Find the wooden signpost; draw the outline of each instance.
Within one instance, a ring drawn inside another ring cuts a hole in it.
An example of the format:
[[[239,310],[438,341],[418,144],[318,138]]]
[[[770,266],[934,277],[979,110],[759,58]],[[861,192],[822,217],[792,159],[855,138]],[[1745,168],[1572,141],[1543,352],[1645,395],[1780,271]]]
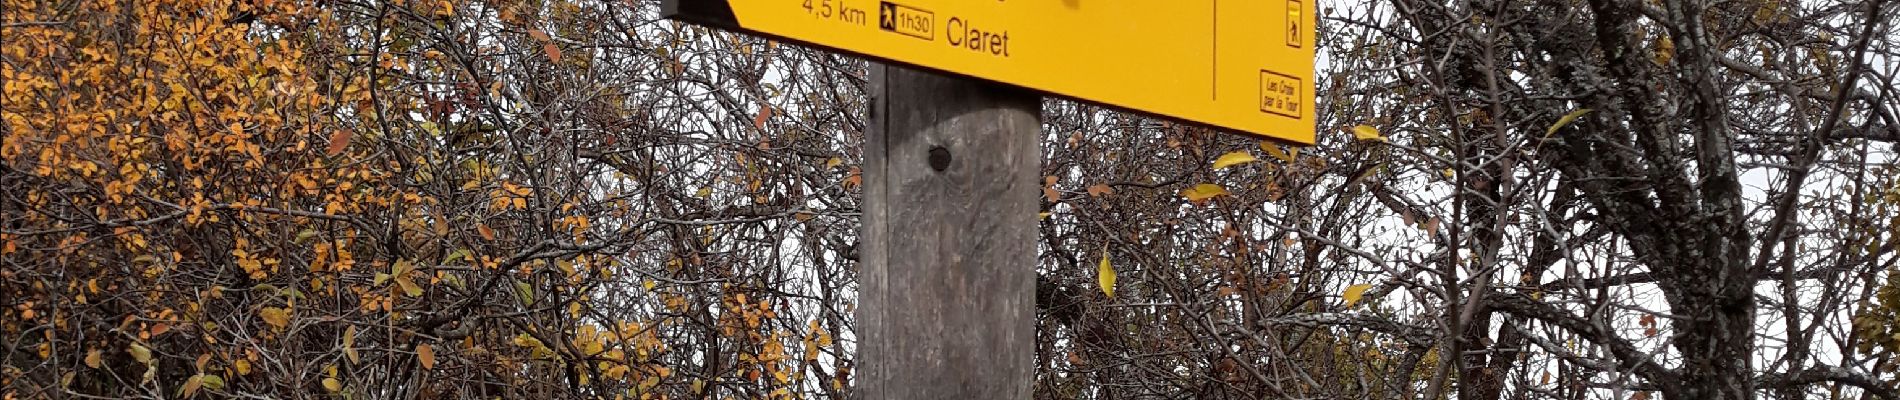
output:
[[[871,122],[865,146],[856,393],[861,399],[1027,399],[1033,379],[1034,294],[1039,176],[1040,95],[1048,94],[1295,144],[1313,143],[1313,4],[1305,0],[665,0],[663,14],[671,18],[859,55],[882,61],[871,70]]]

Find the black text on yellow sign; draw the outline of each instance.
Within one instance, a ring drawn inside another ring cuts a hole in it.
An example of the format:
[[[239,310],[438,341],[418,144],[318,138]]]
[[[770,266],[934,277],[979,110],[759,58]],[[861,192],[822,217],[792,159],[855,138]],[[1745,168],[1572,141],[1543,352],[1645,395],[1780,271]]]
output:
[[[1314,135],[1313,80],[1313,0],[666,0],[664,12],[668,17],[851,53],[881,60],[1020,86],[1063,97],[1300,144],[1312,144]]]

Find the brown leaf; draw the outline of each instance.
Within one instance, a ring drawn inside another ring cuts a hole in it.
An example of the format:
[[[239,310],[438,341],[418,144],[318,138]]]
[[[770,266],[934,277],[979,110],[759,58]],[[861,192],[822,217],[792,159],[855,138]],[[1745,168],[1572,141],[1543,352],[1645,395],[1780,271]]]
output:
[[[348,145],[353,135],[352,131],[345,129],[338,129],[330,136],[328,147],[325,155],[334,156],[342,152]]]
[[[1098,184],[1087,187],[1087,193],[1092,197],[1098,197],[1114,193],[1113,189],[1109,186],[1105,184]]]
[[[531,37],[538,41],[545,42],[551,41],[550,37],[545,31],[538,29],[532,29],[528,31],[528,32]]]
[[[552,63],[560,63],[562,53],[559,47],[552,43],[543,44],[543,51]]]
[[[432,369],[436,362],[434,353],[431,345],[425,343],[423,344],[418,344],[416,349],[417,355],[421,365],[424,369]]]
[[[433,229],[438,237],[443,237],[447,236],[449,232],[449,228],[447,224],[446,217],[439,212],[436,212],[433,217]]]
[[[483,239],[490,241],[495,241],[495,234],[493,230],[489,227],[484,224],[478,223],[476,226],[478,232]]]

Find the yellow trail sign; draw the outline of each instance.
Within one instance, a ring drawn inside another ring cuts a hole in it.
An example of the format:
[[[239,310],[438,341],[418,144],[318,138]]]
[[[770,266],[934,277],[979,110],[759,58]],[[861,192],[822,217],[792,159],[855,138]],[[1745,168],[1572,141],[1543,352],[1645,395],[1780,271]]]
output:
[[[1314,0],[666,0],[664,12],[667,17],[850,53],[877,59],[1024,87],[1058,96],[1300,144],[1314,143]]]

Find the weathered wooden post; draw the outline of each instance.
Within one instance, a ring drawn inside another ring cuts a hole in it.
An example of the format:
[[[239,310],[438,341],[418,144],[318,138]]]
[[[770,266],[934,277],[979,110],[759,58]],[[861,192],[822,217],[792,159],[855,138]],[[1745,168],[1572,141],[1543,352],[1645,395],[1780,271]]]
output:
[[[863,218],[858,315],[858,393],[862,399],[1028,399],[1033,376],[1034,302],[1038,197],[1040,95],[1006,85],[880,64],[871,70],[871,121],[865,149]]]
[[[871,124],[865,147],[863,225],[861,229],[856,393],[860,399],[1028,399],[1033,377],[1034,301],[1041,95],[1055,95],[1300,144],[1314,143],[1313,46],[1314,5],[1311,1],[1186,2],[1150,0],[981,1],[950,0],[664,0],[663,16],[873,58]],[[918,66],[958,77],[897,66]]]

